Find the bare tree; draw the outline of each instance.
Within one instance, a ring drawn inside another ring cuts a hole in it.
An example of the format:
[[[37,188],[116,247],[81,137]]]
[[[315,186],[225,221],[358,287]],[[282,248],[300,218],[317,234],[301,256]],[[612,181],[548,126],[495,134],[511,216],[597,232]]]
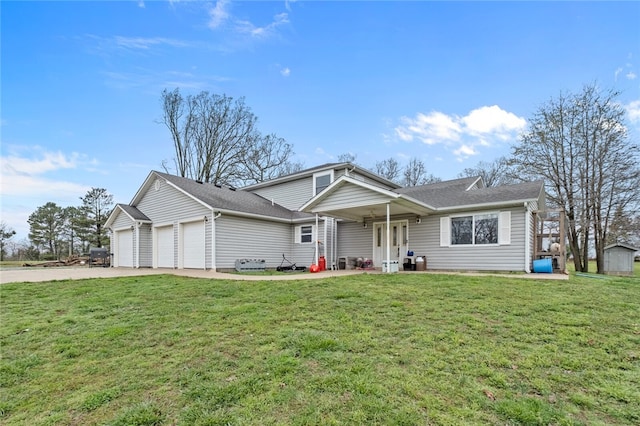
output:
[[[225,95],[211,94],[205,91],[195,95],[182,96],[177,88],[171,92],[165,89],[162,93],[163,123],[167,126],[173,139],[175,155],[174,160],[175,171],[178,175],[200,181],[218,184],[237,184],[275,177],[284,170],[289,159],[293,154],[292,148],[285,140],[274,135],[262,136],[256,126],[257,118],[245,103],[244,98],[234,99]],[[163,163],[165,170],[169,171],[167,165]]]
[[[346,152],[348,153],[339,154],[337,158],[339,162],[351,163],[355,163],[357,156],[357,155],[350,152]]]
[[[413,157],[405,167],[403,174],[404,181],[403,182],[404,186],[408,187],[422,185],[441,181],[441,179],[436,177],[431,174],[427,174],[426,168],[421,160]]]
[[[293,152],[292,146],[283,139],[278,137],[274,134],[264,136],[256,135],[256,140],[248,146],[247,151],[242,158],[243,164],[243,174],[241,179],[243,184],[249,184],[256,183],[275,178],[289,173],[292,167],[289,159]]]
[[[375,170],[377,174],[385,178],[390,181],[396,181],[400,175],[400,167],[398,161],[393,158],[389,158],[375,163]]]
[[[637,189],[640,184],[639,147],[628,140],[627,130],[624,123],[625,111],[617,100],[618,91],[602,91],[594,84],[585,86],[579,94],[563,94],[541,106],[529,121],[529,128],[522,136],[519,144],[513,148],[511,163],[514,167],[512,176],[522,179],[544,179],[548,184],[548,196],[551,202],[566,211],[568,222],[568,237],[576,271],[588,271],[589,250],[592,240],[596,255],[598,273],[602,273],[604,265],[604,248],[611,219],[618,208],[626,210],[640,202],[640,193]]]
[[[481,176],[486,187],[495,187],[515,183],[515,181],[508,173],[508,160],[504,157],[500,157],[492,162],[487,162],[481,161],[474,167],[466,168],[457,176],[461,178],[466,177],[474,177]]]

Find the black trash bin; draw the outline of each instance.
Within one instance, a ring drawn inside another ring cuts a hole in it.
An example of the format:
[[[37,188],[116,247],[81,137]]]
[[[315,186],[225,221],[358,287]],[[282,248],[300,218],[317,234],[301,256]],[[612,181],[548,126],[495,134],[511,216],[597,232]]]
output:
[[[403,269],[404,271],[408,271],[415,270],[413,267],[412,259],[410,258],[405,258],[403,264]]]

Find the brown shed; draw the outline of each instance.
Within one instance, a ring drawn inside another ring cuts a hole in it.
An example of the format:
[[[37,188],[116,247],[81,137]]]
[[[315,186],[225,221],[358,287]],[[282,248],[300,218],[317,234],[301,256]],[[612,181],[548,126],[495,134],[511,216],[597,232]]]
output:
[[[639,251],[639,249],[623,243],[615,243],[604,248],[604,268],[605,274],[614,275],[633,275],[634,271],[634,258],[635,252]]]

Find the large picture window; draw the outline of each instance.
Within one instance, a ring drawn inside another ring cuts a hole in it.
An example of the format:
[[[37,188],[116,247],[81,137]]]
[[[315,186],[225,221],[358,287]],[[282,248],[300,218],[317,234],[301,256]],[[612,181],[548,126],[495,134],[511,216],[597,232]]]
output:
[[[440,218],[440,246],[444,247],[465,245],[469,246],[494,245],[507,245],[511,244],[511,211],[499,211],[501,212],[480,213],[455,216],[444,216]]]

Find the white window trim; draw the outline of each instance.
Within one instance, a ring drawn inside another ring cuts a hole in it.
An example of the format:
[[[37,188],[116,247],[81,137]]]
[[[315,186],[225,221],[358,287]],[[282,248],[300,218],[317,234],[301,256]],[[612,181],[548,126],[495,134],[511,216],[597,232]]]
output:
[[[330,180],[329,184],[333,183],[334,179],[334,170],[331,170],[327,171],[317,172],[313,174],[313,192],[312,196],[313,196],[317,195],[316,186],[316,179],[319,177],[328,175],[330,176]]]
[[[315,225],[311,224],[305,224],[301,225],[297,225],[295,228],[294,237],[294,243],[304,245],[313,244],[315,240],[316,230],[316,229]],[[302,227],[311,227],[311,241],[307,242],[301,242],[302,232]]]
[[[440,247],[488,247],[506,245],[511,245],[511,211],[481,211],[479,212],[472,212],[461,214],[446,216],[440,218]],[[498,242],[491,244],[452,244],[451,239],[451,218],[472,216],[474,225],[475,227],[475,216],[480,215],[487,215],[490,214],[495,214],[498,219]]]

